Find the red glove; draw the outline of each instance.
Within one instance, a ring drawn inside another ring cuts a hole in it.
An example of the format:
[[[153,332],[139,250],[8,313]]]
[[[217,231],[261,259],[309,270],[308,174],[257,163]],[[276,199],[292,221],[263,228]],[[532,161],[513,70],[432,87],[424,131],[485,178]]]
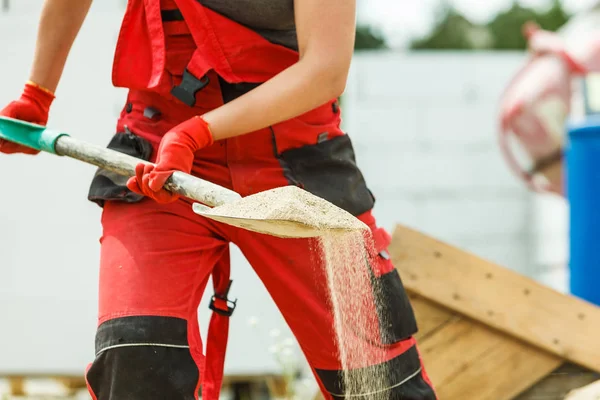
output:
[[[50,107],[55,97],[52,92],[32,82],[27,82],[21,96],[18,100],[12,102],[2,110],[0,112],[0,116],[12,118],[41,125],[46,125]],[[0,139],[0,153],[12,154],[13,153],[21,153],[35,155],[41,151]]]
[[[161,141],[155,165],[141,163],[136,166],[136,176],[130,178],[127,183],[127,187],[132,191],[152,198],[159,203],[169,203],[177,200],[180,196],[163,189],[165,183],[175,170],[187,173],[191,172],[196,151],[213,144],[214,140],[208,124],[202,117],[196,116],[180,124],[165,134]]]

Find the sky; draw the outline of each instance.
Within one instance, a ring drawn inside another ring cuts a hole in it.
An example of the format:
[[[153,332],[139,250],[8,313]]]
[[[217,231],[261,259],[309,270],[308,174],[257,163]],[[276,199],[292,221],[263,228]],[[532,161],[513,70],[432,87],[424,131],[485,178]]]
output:
[[[359,20],[379,26],[393,47],[402,46],[413,36],[425,34],[434,22],[435,10],[440,4],[438,0],[358,0],[359,8]],[[494,14],[511,6],[513,0],[449,0],[461,13],[475,22],[484,22],[492,18]],[[574,12],[584,10],[594,4],[598,0],[563,0],[563,4],[567,10]],[[521,0],[520,3],[525,6],[544,8],[550,4],[552,0]]]

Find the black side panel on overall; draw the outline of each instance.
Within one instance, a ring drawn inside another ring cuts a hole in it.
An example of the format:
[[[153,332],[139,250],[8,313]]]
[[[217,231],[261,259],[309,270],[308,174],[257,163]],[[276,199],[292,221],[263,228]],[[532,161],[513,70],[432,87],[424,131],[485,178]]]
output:
[[[418,329],[415,314],[398,272],[395,269],[379,277],[372,277],[373,289],[380,326],[382,344],[388,345],[407,339],[417,333]]]
[[[313,194],[326,200],[352,214],[357,216],[372,209],[374,205],[374,198],[368,188],[361,172],[356,163],[354,150],[349,135],[344,135],[316,144],[288,150],[277,155],[288,180],[292,184],[299,185],[304,189]]]

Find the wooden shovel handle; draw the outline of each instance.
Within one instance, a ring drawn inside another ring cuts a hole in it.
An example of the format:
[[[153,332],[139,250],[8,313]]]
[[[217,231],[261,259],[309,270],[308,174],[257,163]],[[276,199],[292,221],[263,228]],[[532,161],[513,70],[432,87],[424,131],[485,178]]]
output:
[[[81,141],[68,136],[60,136],[55,145],[56,154],[76,159],[119,174],[130,177],[135,175],[135,166],[141,162],[152,164],[146,161],[103,147]],[[182,172],[177,171],[166,181],[165,188],[169,191],[210,206],[214,207],[235,201],[241,198],[239,194],[226,188]]]

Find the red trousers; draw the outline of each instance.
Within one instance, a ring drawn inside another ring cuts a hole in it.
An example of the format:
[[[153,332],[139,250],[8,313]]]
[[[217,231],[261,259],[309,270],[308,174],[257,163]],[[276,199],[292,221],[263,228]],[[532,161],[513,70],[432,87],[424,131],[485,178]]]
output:
[[[90,392],[97,400],[150,399],[194,399],[199,388],[202,374],[206,372],[197,317],[197,309],[209,277],[215,266],[228,269],[230,241],[239,247],[262,281],[296,337],[327,399],[344,399],[344,385],[338,376],[342,368],[333,329],[335,325],[324,266],[314,252],[316,247],[313,239],[283,239],[255,233],[211,221],[195,214],[186,200],[162,206],[147,198],[122,201],[108,198],[103,202],[100,276],[99,325],[96,340],[96,358],[86,373]],[[382,310],[398,321],[396,340],[378,343],[358,335],[350,340],[361,342],[361,351],[384,354],[383,359],[374,359],[367,365],[351,365],[352,369],[376,368],[382,364],[389,364],[389,385],[378,389],[390,399],[436,399],[421,362],[412,333],[412,311],[393,265],[385,255],[390,236],[377,227],[371,211],[367,210],[358,216],[373,230],[376,244],[370,247],[374,281],[381,280],[390,303],[404,308]],[[291,183],[286,168],[301,170],[295,163],[287,164],[278,156],[272,129],[265,130],[226,140],[198,152],[193,174],[234,190],[244,196]],[[151,161],[162,134],[199,110],[182,107],[173,100],[150,93],[131,92],[119,122],[119,138],[129,137],[141,138],[152,145]],[[346,137],[339,131],[330,131],[331,142]],[[305,176],[300,185],[320,187]],[[307,149],[319,140],[306,134]]]

